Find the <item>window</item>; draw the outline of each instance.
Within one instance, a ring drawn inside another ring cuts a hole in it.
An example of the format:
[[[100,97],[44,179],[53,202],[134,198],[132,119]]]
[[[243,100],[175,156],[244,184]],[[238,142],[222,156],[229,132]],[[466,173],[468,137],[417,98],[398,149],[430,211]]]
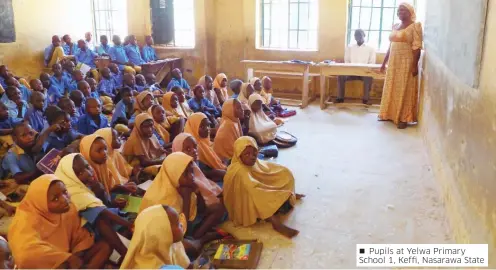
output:
[[[258,36],[258,46],[264,48],[269,48],[285,50],[315,50],[318,48],[317,43],[318,5],[318,0],[260,0],[260,5],[259,14],[260,24]]]
[[[92,6],[94,18],[94,35],[93,42],[98,42],[101,35],[107,35],[108,39],[111,40],[113,35],[118,35],[122,38],[127,35],[127,27],[128,29],[127,20],[127,7],[126,0],[92,0]]]
[[[191,47],[191,48],[195,46],[195,35],[194,4],[194,0],[173,0],[174,16],[174,39],[169,45],[177,47]]]
[[[366,35],[366,41],[370,46],[374,46],[380,51],[387,51],[389,44],[389,36],[392,30],[392,27],[397,20],[396,14],[398,5],[403,2],[406,2],[403,0],[350,0],[349,4],[348,23],[348,31],[347,36],[348,44],[354,43],[354,31],[357,29],[361,29],[365,31]],[[406,0],[411,4],[415,4],[417,0]]]

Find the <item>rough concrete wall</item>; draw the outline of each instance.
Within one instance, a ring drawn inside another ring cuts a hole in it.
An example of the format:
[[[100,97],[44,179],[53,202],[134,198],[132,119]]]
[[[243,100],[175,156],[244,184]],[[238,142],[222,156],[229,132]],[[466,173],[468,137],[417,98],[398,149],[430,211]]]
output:
[[[51,42],[52,35],[57,34],[59,35],[70,34],[73,40],[84,37],[84,32],[92,30],[92,22],[91,7],[90,0],[14,0],[13,5],[15,21],[15,27],[17,39],[15,43],[6,43],[0,44],[0,63],[8,65],[10,69],[20,76],[24,76],[29,78],[38,77],[44,67],[43,58],[43,51]],[[77,13],[77,19],[74,18]]]
[[[456,240],[465,243],[488,243],[490,248],[490,266],[496,267],[495,239],[496,219],[496,185],[494,181],[496,174],[495,158],[496,154],[496,69],[494,65],[496,61],[496,53],[493,49],[496,45],[496,1],[489,1],[489,5],[482,64],[480,88],[476,89],[471,88],[460,82],[444,65],[435,55],[426,53],[425,82],[425,99],[423,105],[423,115],[421,125],[421,130],[430,149],[435,171],[443,186],[448,210],[451,218]],[[425,26],[429,27],[428,17]]]

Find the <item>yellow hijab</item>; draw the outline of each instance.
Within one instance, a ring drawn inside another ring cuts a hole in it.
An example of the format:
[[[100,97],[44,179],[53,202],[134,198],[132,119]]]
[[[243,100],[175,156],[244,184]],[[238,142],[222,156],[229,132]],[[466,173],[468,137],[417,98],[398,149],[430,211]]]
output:
[[[235,117],[234,103],[235,99],[228,99],[224,104],[222,110],[222,118],[214,140],[214,144],[213,149],[218,156],[223,159],[231,159],[233,154],[233,147],[234,143],[237,139],[243,135],[242,130],[241,124],[238,118]]]
[[[227,87],[221,87],[221,83],[223,79],[226,79],[227,81],[227,76],[223,73],[219,73],[215,78],[213,84],[214,89],[220,89],[220,91],[222,95],[224,101],[228,100],[229,98]]]
[[[174,152],[165,159],[159,172],[151,185],[143,197],[140,207],[140,212],[151,206],[159,204],[164,204],[172,207],[179,213],[183,213],[183,200],[177,189],[179,186],[179,180],[189,164],[194,160],[189,156],[181,152]],[[195,193],[191,194],[190,213],[189,221],[193,221],[195,219],[197,212],[197,198]]]
[[[136,96],[136,101],[134,105],[135,112],[140,113],[146,113],[147,109],[145,108],[144,107],[142,103],[145,97],[150,96],[152,96],[151,97],[153,101],[153,95],[151,92],[147,91],[143,91]]]
[[[275,139],[277,131],[277,124],[268,117],[261,108],[258,112],[252,112],[250,116],[249,123],[249,131],[250,135],[254,135],[260,142],[265,143]],[[254,102],[259,100],[263,102],[263,98],[258,94],[252,94],[249,99],[249,104],[250,108]]]
[[[68,259],[72,254],[89,248],[93,245],[94,240],[86,228],[81,227],[81,221],[77,210],[72,203],[69,212],[61,214],[50,213],[48,209],[47,194],[50,184],[54,181],[59,181],[55,175],[51,174],[46,174],[39,177],[32,182],[29,187],[26,196],[20,204],[10,226],[8,234],[9,244],[16,262],[18,268],[38,268],[55,269]]]
[[[204,87],[205,93],[205,98],[212,102],[212,103],[215,107],[220,106],[220,103],[218,98],[213,88],[210,90],[207,89],[206,80],[206,75],[200,78],[198,82],[198,85],[202,85]]]
[[[170,105],[170,101],[174,93],[173,92],[169,92],[164,95],[162,102],[162,106],[168,111],[177,117],[183,117],[187,119],[193,112],[189,107],[189,106],[186,100],[185,99],[183,103],[179,102],[178,101],[179,107],[175,109]],[[168,99],[167,101],[165,100]]]
[[[153,110],[156,106],[160,106],[161,105],[153,104],[148,110],[148,115],[152,117],[154,125],[154,127],[157,132],[164,141],[165,143],[169,143],[170,141],[170,134],[168,130],[169,128],[170,130],[170,124],[167,118],[168,117],[165,117],[163,122],[162,123],[158,123],[153,117]],[[164,97],[163,101],[164,99],[165,101],[165,95]]]
[[[124,145],[123,150],[123,155],[127,157],[144,156],[149,159],[153,160],[154,159],[160,158],[163,154],[162,148],[158,140],[153,134],[151,138],[146,138],[142,137],[141,133],[140,128],[144,121],[149,120],[154,120],[151,116],[146,113],[141,113],[136,117],[135,124],[130,136]]]
[[[125,159],[118,149],[113,149],[112,145],[113,139],[112,128],[104,128],[96,131],[95,133],[103,138],[107,144],[108,148],[108,155],[111,162],[110,162],[116,170],[116,173],[118,173],[125,178],[120,180],[126,182],[127,182],[131,176],[133,168]]]
[[[218,195],[222,192],[222,188],[217,184],[206,177],[201,170],[194,161],[193,167],[195,182],[199,189],[201,194],[205,201],[205,204],[208,206],[219,203],[220,201]],[[188,137],[196,141],[192,135],[188,133],[180,133],[174,140],[172,146],[172,152],[183,152],[183,147],[184,142]]]
[[[184,132],[191,134],[196,140],[198,144],[199,156],[199,160],[211,168],[215,169],[224,170],[226,169],[226,167],[221,160],[213,150],[211,147],[211,143],[209,137],[205,138],[201,138],[199,135],[199,128],[201,123],[203,119],[207,119],[204,113],[194,113],[188,120],[185,127]]]
[[[65,185],[70,196],[71,201],[75,206],[78,211],[86,210],[88,208],[94,207],[105,206],[100,199],[98,199],[92,191],[83,183],[80,180],[75,173],[73,169],[74,158],[81,154],[77,153],[73,153],[65,156],[61,159],[56,169],[55,174]]]
[[[135,221],[135,230],[127,253],[121,265],[121,269],[158,269],[164,265],[178,265],[185,269],[189,266],[190,261],[186,253],[182,242],[173,243],[173,235],[169,219],[167,213],[162,205],[154,205],[146,209],[139,214]]]
[[[235,141],[234,148],[234,155],[230,165],[224,178],[224,202],[230,218],[236,225],[248,226],[256,223],[257,219],[265,220],[275,214],[282,205],[289,199],[293,205],[295,201],[294,188],[294,178],[291,172],[286,168],[277,164],[256,159],[257,160],[254,166],[250,167],[245,165],[239,157],[248,146],[252,146],[258,150],[257,144],[253,138],[244,136]]]
[[[84,158],[86,159],[93,169],[95,171],[97,179],[103,184],[108,194],[110,194],[111,189],[115,186],[127,182],[127,180],[120,175],[113,165],[111,160],[109,157],[104,164],[98,164],[91,160],[90,155],[90,150],[92,145],[97,138],[104,139],[99,135],[95,134],[91,134],[86,136],[81,139],[80,146],[80,151]],[[107,149],[112,147],[107,145]]]
[[[258,80],[260,80],[262,87],[260,91],[257,91],[255,88],[255,92],[259,94],[263,99],[264,104],[269,105],[271,101],[271,95],[266,92],[263,86],[263,82],[269,77],[265,76],[264,76],[261,81],[258,77],[251,78],[250,82],[254,87],[254,83]]]

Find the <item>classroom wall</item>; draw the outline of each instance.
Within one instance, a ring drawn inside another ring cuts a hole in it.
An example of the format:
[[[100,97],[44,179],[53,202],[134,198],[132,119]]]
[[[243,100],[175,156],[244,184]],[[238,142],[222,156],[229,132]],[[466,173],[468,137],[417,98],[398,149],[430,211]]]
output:
[[[16,42],[12,43],[0,43],[0,64],[7,64],[16,75],[28,77],[38,77],[43,68],[43,49],[51,43],[51,38],[53,34],[69,34],[73,37],[83,37],[85,32],[91,30],[92,22],[90,0],[14,0],[13,4],[16,35]]]
[[[485,41],[482,61],[480,86],[477,90],[461,83],[458,79],[434,54],[426,53],[425,66],[425,96],[422,108],[423,114],[420,124],[422,134],[429,148],[434,171],[443,188],[445,202],[457,242],[466,243],[489,243],[489,264],[492,268],[496,267],[495,237],[496,229],[496,187],[495,181],[496,169],[494,162],[496,155],[496,75],[496,69],[494,65],[496,61],[496,53],[494,49],[496,45],[496,1],[489,1],[485,34]],[[426,18],[426,27],[429,27],[429,18]]]

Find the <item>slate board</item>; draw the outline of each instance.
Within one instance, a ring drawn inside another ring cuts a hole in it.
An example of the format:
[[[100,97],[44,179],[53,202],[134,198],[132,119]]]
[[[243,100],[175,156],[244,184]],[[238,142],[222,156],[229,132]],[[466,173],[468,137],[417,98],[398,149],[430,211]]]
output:
[[[14,22],[14,13],[12,4],[12,0],[0,0],[0,43],[11,43],[16,41],[16,36]]]

